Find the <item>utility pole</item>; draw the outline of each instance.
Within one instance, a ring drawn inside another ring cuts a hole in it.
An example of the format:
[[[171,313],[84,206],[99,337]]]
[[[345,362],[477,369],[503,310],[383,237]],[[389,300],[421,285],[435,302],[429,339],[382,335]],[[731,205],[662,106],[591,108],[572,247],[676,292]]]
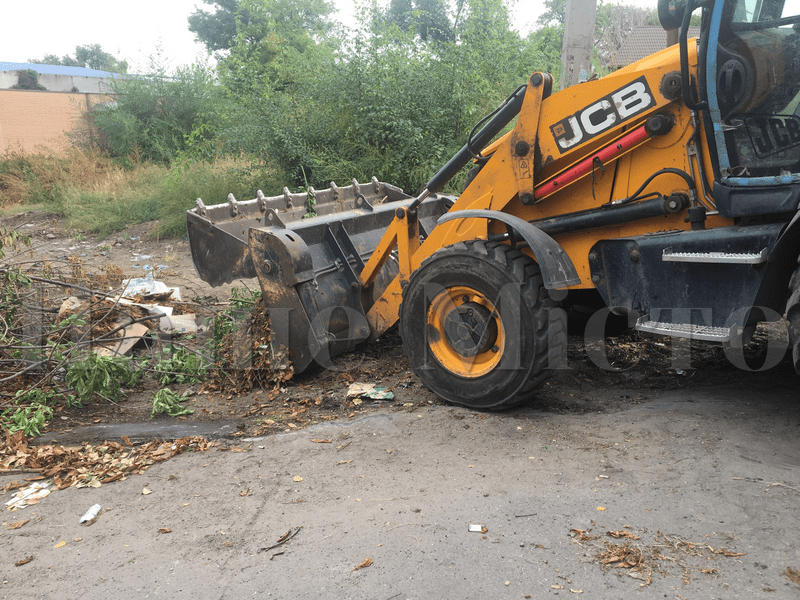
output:
[[[562,66],[561,89],[588,80],[591,72],[591,58],[593,53],[596,15],[596,0],[566,0],[564,35],[562,49]]]

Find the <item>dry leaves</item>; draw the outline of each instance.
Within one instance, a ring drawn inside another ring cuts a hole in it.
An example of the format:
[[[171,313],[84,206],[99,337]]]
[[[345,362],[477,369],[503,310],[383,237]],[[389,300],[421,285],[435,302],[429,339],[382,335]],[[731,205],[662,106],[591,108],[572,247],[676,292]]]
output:
[[[373,563],[372,559],[368,556],[363,562],[354,568],[351,572],[357,571],[357,570],[371,566]]]
[[[8,525],[7,529],[9,530],[13,530],[21,528],[23,526],[29,522],[30,522],[30,518],[26,520],[22,520],[13,522]]]
[[[34,557],[33,555],[32,555],[13,564],[15,565],[13,566],[18,567],[24,565],[32,561]]]
[[[785,570],[782,574],[783,576],[789,578],[794,584],[800,585],[800,572],[792,568],[787,566]]]
[[[70,487],[98,487],[103,484],[124,479],[128,474],[141,474],[154,463],[165,461],[187,450],[204,451],[217,444],[200,437],[186,437],[170,442],[153,441],[138,447],[130,447],[130,440],[124,440],[128,446],[114,442],[105,442],[99,445],[84,444],[78,447],[66,447],[55,445],[31,446],[21,431],[11,435],[5,432],[5,439],[0,441],[0,469],[27,469],[36,470],[46,477],[53,477],[54,484],[59,489]],[[3,489],[13,489],[21,486],[13,482]]]
[[[171,533],[172,531],[172,529],[163,527],[161,528],[159,528],[158,531],[160,534],[164,534]]]
[[[254,387],[269,388],[291,379],[294,373],[287,349],[271,344],[271,336],[269,310],[261,299],[245,320],[245,325],[224,338],[218,354],[225,365],[225,369],[213,369],[211,380],[203,386],[205,390],[224,390],[231,393],[240,393],[248,391]]]
[[[571,528],[570,532],[576,540],[581,542],[594,540],[599,538],[599,536],[589,536],[583,529]]]
[[[717,567],[698,565],[698,559],[707,561],[716,560],[718,556],[737,557],[747,554],[742,552],[735,552],[722,548],[714,548],[707,544],[690,542],[676,536],[666,535],[658,532],[654,535],[652,544],[632,543],[641,537],[624,530],[606,532],[607,536],[617,539],[624,538],[625,542],[621,544],[602,539],[603,550],[594,556],[597,562],[606,570],[613,569],[627,569],[627,576],[641,581],[640,586],[644,587],[653,582],[651,576],[654,572],[667,576],[672,568],[680,569],[681,578],[687,581],[692,570],[696,569],[705,574],[719,574]],[[598,538],[589,536],[581,529],[570,529],[571,534],[575,535],[579,541],[589,541]]]
[[[20,482],[16,480],[13,480],[5,485],[0,493],[0,495],[4,495],[6,492],[10,491],[26,486],[28,482],[24,481]]]

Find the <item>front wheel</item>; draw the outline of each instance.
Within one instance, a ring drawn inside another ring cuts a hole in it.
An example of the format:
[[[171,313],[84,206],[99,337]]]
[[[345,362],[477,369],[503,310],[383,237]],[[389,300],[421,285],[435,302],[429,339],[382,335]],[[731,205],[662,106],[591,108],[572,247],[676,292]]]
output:
[[[412,275],[403,293],[399,324],[404,350],[414,372],[431,391],[446,401],[475,408],[492,409],[508,408],[524,400],[532,390],[546,379],[549,367],[556,366],[566,348],[566,326],[564,314],[544,289],[539,267],[531,258],[504,244],[481,241],[474,241],[443,248],[424,261]]]
[[[790,350],[793,365],[797,374],[800,375],[800,267],[798,267],[791,277],[789,286],[790,296],[786,306],[786,318],[788,322],[789,352]]]

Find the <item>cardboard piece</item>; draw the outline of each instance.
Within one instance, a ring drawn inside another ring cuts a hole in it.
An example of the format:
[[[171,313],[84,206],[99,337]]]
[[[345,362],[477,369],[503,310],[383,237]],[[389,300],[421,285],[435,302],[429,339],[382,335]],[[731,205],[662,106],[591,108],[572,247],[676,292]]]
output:
[[[108,346],[102,346],[98,345],[95,352],[100,356],[123,356],[129,353],[134,346],[149,332],[149,328],[140,323],[135,323],[122,330],[123,335],[121,341],[108,340]]]
[[[197,333],[196,314],[184,314],[182,315],[167,315],[160,318],[160,330],[169,333]]]

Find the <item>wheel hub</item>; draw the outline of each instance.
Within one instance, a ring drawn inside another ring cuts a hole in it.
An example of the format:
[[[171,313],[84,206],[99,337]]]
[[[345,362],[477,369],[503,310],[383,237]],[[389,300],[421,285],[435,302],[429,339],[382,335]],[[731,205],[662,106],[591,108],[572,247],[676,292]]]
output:
[[[469,286],[454,286],[437,294],[430,304],[427,315],[428,333],[427,337],[430,350],[438,362],[445,368],[461,377],[474,378],[483,376],[495,369],[502,359],[505,343],[505,335],[501,318],[494,306],[486,297],[477,290]]]
[[[466,357],[472,357],[488,350],[494,346],[497,338],[497,325],[491,311],[486,307],[475,302],[469,302],[453,308],[445,317],[443,325],[445,340],[456,352]]]

